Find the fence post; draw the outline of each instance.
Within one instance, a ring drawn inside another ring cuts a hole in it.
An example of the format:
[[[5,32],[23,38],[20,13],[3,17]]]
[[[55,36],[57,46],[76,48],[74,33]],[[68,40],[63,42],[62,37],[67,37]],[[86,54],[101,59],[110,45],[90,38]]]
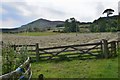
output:
[[[16,52],[16,45],[14,43],[13,48]]]
[[[116,52],[116,41],[112,41],[111,44],[111,56],[113,56],[113,57],[117,55]]]
[[[102,48],[103,52],[103,57],[108,58],[109,56],[109,51],[108,44],[107,40],[103,39],[102,42],[103,40],[103,48],[102,46],[103,50]]]
[[[116,32],[118,33],[117,45],[118,49],[120,46],[120,31]]]
[[[38,63],[39,59],[39,45],[40,44],[36,43],[36,60]]]
[[[102,59],[103,55],[103,46],[102,41],[100,41],[101,45],[100,43],[101,54],[97,57],[101,57]]]
[[[116,45],[118,49],[120,46],[120,41],[117,41],[117,45]]]

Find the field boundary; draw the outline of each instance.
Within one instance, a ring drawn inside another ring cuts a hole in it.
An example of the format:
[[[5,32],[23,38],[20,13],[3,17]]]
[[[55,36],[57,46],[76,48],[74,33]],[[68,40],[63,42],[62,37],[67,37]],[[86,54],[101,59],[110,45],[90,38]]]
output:
[[[41,60],[41,58],[46,58],[50,60],[56,57],[61,56],[76,55],[80,57],[80,55],[83,56],[81,55],[86,55],[86,54],[90,56],[93,56],[97,58],[109,58],[117,56],[117,48],[119,48],[120,47],[119,44],[120,46],[120,41],[108,41],[104,39],[100,41],[95,43],[91,43],[81,44],[75,45],[59,46],[55,47],[41,48],[39,47],[39,43],[37,43],[33,45],[9,45],[16,51],[20,50],[18,49],[24,46],[29,47],[33,47],[36,49],[32,50],[28,49],[29,52],[34,52],[36,53],[31,55],[35,56],[35,59],[37,62]],[[15,70],[11,72],[0,76],[0,80],[4,79],[5,80],[12,78],[14,78],[21,79],[26,77],[27,75],[27,79],[30,80],[32,75],[30,60],[33,58],[29,59],[31,58],[29,56],[28,59],[20,66]],[[69,54],[63,54],[61,53],[66,53],[64,52],[70,52]],[[52,55],[50,56],[46,56],[46,54]],[[74,52],[74,53],[71,54],[71,52]],[[4,45],[3,42],[2,45]],[[24,69],[25,71],[22,70]],[[65,56],[64,58],[66,58]]]
[[[35,49],[28,49],[29,52],[32,52],[36,54],[31,54],[31,56],[34,56],[35,60],[38,61],[39,61],[43,58],[48,59],[46,60],[51,59],[52,59],[56,57],[61,56],[59,55],[66,52],[75,52],[72,54],[67,54],[66,53],[65,56],[68,55],[66,56],[71,55],[77,55],[78,53],[79,57],[81,55],[87,54],[91,56],[95,56],[97,58],[99,57],[104,58],[108,58],[113,57],[117,55],[117,52],[116,51],[119,46],[120,41],[109,41],[104,39],[98,42],[92,43],[88,43],[75,45],[59,46],[55,47],[41,48],[40,47],[39,43],[37,43],[33,45],[12,45],[10,46],[14,48],[14,50],[18,51],[20,47],[26,46],[27,47],[31,47]],[[45,56],[48,55],[50,56]],[[63,54],[62,56],[64,55],[64,54]]]

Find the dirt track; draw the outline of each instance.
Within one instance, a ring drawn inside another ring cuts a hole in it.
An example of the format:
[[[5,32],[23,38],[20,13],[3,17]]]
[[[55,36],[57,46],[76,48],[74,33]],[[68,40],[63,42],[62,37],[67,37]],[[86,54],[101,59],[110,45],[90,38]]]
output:
[[[76,34],[68,33],[70,34],[61,34],[46,36],[20,36],[12,34],[3,34],[2,36],[2,40],[5,42],[9,42],[13,44],[31,44],[40,43],[38,44],[42,47],[57,46],[65,45],[78,44],[90,42],[93,42],[98,41],[102,39],[112,40],[113,39],[117,39],[117,33],[81,33],[77,34],[77,37]]]

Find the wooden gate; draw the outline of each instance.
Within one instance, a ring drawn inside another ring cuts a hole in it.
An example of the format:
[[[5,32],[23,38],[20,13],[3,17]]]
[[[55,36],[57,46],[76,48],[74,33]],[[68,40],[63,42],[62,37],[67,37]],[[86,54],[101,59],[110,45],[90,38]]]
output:
[[[59,46],[55,47],[41,48],[40,48],[38,43],[37,43],[33,45],[12,45],[10,46],[14,48],[14,50],[15,50],[20,47],[24,46],[29,47],[31,47],[35,48],[33,49],[34,50],[30,49],[27,51],[31,52],[30,56],[32,59],[32,61],[34,57],[34,60],[38,61],[44,59],[53,59],[58,58],[62,56],[63,57],[65,56],[67,58],[78,57],[82,58],[81,57],[89,56],[88,57],[92,56],[91,57],[99,58],[97,57],[103,58],[107,58],[117,55],[116,53],[116,49],[120,46],[118,45],[120,41],[110,41],[110,42],[104,39],[100,41],[95,43],[88,43],[76,45]]]
[[[98,56],[101,54],[101,49],[102,47],[101,46],[102,42],[98,42],[96,43],[92,43],[84,44],[76,45],[62,46],[56,47],[44,48],[40,48],[39,51],[40,59],[43,58],[52,59],[56,57],[62,56],[66,56],[69,57],[69,58],[74,56],[77,55],[77,56],[75,57],[84,55],[88,54],[88,55],[97,57]],[[75,53],[70,53],[72,52],[73,52]],[[67,53],[68,51],[69,53]],[[46,56],[47,55],[49,56]]]

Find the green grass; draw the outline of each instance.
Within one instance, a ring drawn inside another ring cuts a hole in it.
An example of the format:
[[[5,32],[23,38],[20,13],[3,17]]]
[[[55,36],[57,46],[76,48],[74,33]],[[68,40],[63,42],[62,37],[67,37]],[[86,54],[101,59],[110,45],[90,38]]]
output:
[[[60,33],[50,32],[25,32],[21,33],[18,33],[18,35],[27,36],[46,36],[59,34]]]
[[[2,62],[2,57],[0,53],[0,75],[2,75],[2,64],[1,66]]]
[[[64,33],[52,32],[21,32],[23,33],[19,33],[16,35],[27,36],[47,36],[59,34],[77,34],[75,33],[77,32],[69,33]],[[76,33],[78,34],[80,34],[80,33]]]
[[[83,60],[79,60],[63,61],[56,62],[54,61],[46,61],[36,62],[32,63],[33,78],[38,78],[39,73],[40,74],[42,74],[46,77],[44,78],[118,78],[118,58],[113,58],[111,59],[99,59]]]
[[[33,78],[37,78],[39,74],[43,74],[45,77],[46,78],[118,78],[118,57],[107,59],[95,59],[93,58],[94,59],[79,60],[81,59],[77,57],[75,58],[71,58],[69,59],[63,56],[60,56],[61,58],[57,60],[47,61],[36,62],[32,63]],[[67,52],[65,53],[62,54],[71,54]]]

